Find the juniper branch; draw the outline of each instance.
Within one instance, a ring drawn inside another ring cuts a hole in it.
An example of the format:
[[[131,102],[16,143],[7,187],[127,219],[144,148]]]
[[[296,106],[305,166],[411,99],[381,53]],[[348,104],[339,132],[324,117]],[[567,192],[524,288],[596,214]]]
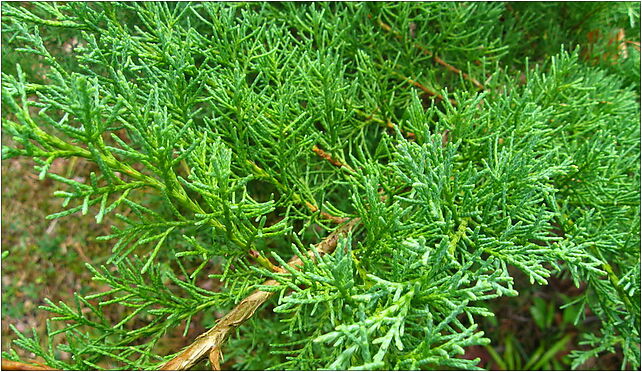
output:
[[[222,346],[233,331],[251,317],[261,305],[265,303],[274,293],[261,290],[257,290],[242,301],[226,315],[218,321],[214,327],[201,335],[187,348],[162,366],[160,370],[187,370],[208,355],[213,367],[218,370],[220,369],[219,360]],[[320,255],[332,253],[337,245],[339,238],[348,233],[360,223],[360,219],[354,218],[338,228],[315,247]],[[298,256],[294,256],[286,264],[291,268],[298,271],[303,262]],[[278,285],[277,280],[267,280],[262,286],[273,286]],[[311,250],[307,256],[313,261],[317,255]],[[285,271],[283,267],[278,271]]]
[[[3,35],[10,35],[3,61],[18,62],[14,71],[3,62],[3,103],[10,110],[2,125],[17,145],[3,148],[3,157],[28,156],[36,162],[36,171],[60,184],[65,209],[48,217],[54,219],[99,208],[95,221],[112,224],[105,216],[114,211],[113,233],[99,239],[115,241],[104,268],[88,268],[106,292],[74,297],[77,306],[49,301],[43,309],[55,314],[45,340],[17,333],[15,345],[62,369],[100,369],[103,362],[129,369],[148,369],[167,359],[153,353],[158,341],[184,323],[186,334],[193,316],[210,309],[235,308],[169,364],[185,366],[208,356],[213,367],[218,369],[224,343],[228,360],[241,369],[379,369],[474,368],[478,362],[457,358],[468,346],[488,344],[481,332],[497,298],[537,290],[512,276],[514,267],[542,286],[550,276],[568,275],[587,291],[571,301],[587,305],[602,324],[595,335],[582,331],[591,349],[573,354],[574,367],[598,354],[621,346],[625,366],[639,367],[639,224],[639,61],[638,10],[625,2],[600,9],[564,4],[514,6],[498,3],[247,4],[201,3],[71,3],[3,4]],[[357,244],[345,239],[333,253],[306,259],[305,246],[321,240],[315,221],[346,222],[344,210],[361,219],[365,232]],[[98,170],[88,178],[55,174],[54,160],[81,158],[92,160]],[[606,36],[615,26],[616,38],[590,38],[580,57],[559,47],[579,44],[590,29]],[[287,288],[270,317],[250,317],[280,288]],[[212,263],[224,289],[209,292],[202,275]],[[228,336],[249,318],[258,325],[237,339]],[[628,46],[616,65],[593,54],[607,55]],[[304,268],[292,260],[286,233],[293,239]],[[72,37],[79,47],[59,53],[56,44]],[[132,310],[112,322],[111,305]],[[569,234],[551,234],[557,217],[569,223],[556,223]],[[558,9],[569,10],[569,22],[559,22]],[[410,25],[410,37],[393,28]],[[587,15],[579,30],[567,29]],[[547,24],[546,39],[537,34]],[[4,358],[19,360],[13,350]],[[72,356],[58,361],[61,351]],[[142,246],[151,250],[138,258]],[[483,85],[472,76],[488,78]],[[128,325],[146,323],[133,331]]]

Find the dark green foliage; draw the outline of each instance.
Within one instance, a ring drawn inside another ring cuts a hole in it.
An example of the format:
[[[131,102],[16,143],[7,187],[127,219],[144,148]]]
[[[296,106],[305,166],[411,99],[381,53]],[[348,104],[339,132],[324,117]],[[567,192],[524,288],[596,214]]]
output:
[[[151,369],[170,359],[154,351],[159,339],[177,326],[188,331],[192,316],[204,312],[225,312],[256,288],[278,292],[273,302],[247,322],[223,349],[232,369],[475,369],[479,361],[460,358],[469,346],[489,344],[478,319],[495,316],[486,305],[501,296],[519,296],[512,272],[521,271],[533,285],[546,285],[551,277],[568,277],[586,289],[567,303],[577,308],[574,324],[580,324],[588,311],[599,318],[599,327],[582,335],[582,348],[571,352],[574,369],[593,356],[619,350],[624,357],[621,368],[640,368],[640,149],[639,34],[639,6],[633,3],[143,3],[3,4],[3,133],[13,137],[17,147],[3,148],[3,158],[33,157],[39,175],[59,182],[65,209],[48,217],[54,219],[78,213],[95,215],[98,224],[110,213],[119,218],[112,234],[99,238],[114,243],[105,267],[87,267],[110,291],[76,296],[76,304],[50,303],[42,309],[51,312],[48,346],[19,332],[15,344],[37,355],[52,367],[68,369]],[[328,256],[304,260],[303,270],[274,273],[258,261],[283,266],[293,254],[301,255],[335,228],[323,213],[345,218],[360,217],[363,223]],[[48,171],[54,159],[81,157],[96,163],[100,170],[84,182]],[[218,292],[201,288],[208,275],[224,283]],[[129,308],[117,322],[105,315],[113,305]],[[79,45],[66,53],[61,46],[71,37]],[[620,31],[631,43],[607,37]],[[278,286],[260,286],[267,277],[277,280]],[[319,149],[332,156],[335,165],[317,154]],[[562,349],[569,339],[563,339],[552,350]],[[56,334],[67,335],[63,343],[53,339]],[[602,37],[586,36],[597,29]],[[72,354],[64,360],[57,350]],[[264,261],[252,259],[250,249]],[[43,65],[35,70],[27,61]]]

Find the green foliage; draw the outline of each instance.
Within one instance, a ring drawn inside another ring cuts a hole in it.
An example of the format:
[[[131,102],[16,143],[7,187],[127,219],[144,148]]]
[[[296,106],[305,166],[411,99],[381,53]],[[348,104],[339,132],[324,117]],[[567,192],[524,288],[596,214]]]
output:
[[[603,353],[622,352],[622,368],[640,368],[640,133],[639,50],[619,39],[611,56],[623,62],[615,65],[590,53],[607,53],[608,39],[587,43],[587,33],[597,28],[604,35],[619,29],[639,46],[639,9],[630,3],[397,3],[67,3],[3,4],[3,71],[2,76],[3,130],[17,145],[3,148],[3,159],[21,156],[33,158],[38,176],[56,181],[65,209],[47,217],[54,220],[78,213],[94,215],[98,224],[113,214],[112,233],[98,238],[113,244],[106,265],[86,267],[108,291],[75,295],[75,304],[49,302],[42,309],[54,315],[47,324],[48,342],[17,332],[15,345],[62,369],[153,369],[170,359],[156,350],[160,338],[181,326],[186,336],[195,314],[227,311],[256,288],[278,293],[270,307],[256,313],[223,348],[230,367],[245,369],[476,369],[479,361],[461,358],[469,346],[490,344],[479,319],[495,315],[486,305],[503,296],[518,296],[513,271],[524,273],[532,285],[546,285],[551,277],[568,277],[585,291],[567,300],[576,326],[590,312],[599,318],[599,327],[583,333],[581,347],[571,353],[574,368]],[[339,243],[334,253],[313,260],[304,253],[335,229],[327,214],[342,218],[362,218],[360,227]],[[50,171],[53,161],[79,157],[95,163],[99,169],[85,181]],[[563,337],[524,367],[539,369],[566,347],[570,337]],[[549,327],[555,310],[537,299],[530,312],[539,327]],[[285,266],[293,254],[304,260],[301,272]],[[202,288],[209,275],[223,283],[217,291]],[[125,308],[121,319],[110,319],[111,307]],[[506,368],[518,367],[494,354],[493,358]],[[73,38],[76,47],[65,52],[66,40]],[[275,286],[261,285],[268,277],[278,282]],[[271,265],[286,267],[285,272],[270,270]],[[4,357],[20,359],[13,349]]]

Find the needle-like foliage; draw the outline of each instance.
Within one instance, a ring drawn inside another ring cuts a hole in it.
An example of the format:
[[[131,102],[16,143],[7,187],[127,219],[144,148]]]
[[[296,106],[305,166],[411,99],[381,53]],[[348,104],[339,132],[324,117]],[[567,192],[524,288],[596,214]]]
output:
[[[49,302],[42,309],[53,314],[47,325],[48,341],[17,332],[15,345],[33,353],[50,367],[65,369],[153,369],[161,366],[192,340],[175,345],[174,355],[158,355],[157,344],[176,327],[188,333],[194,315],[227,312],[256,289],[275,293],[269,305],[257,311],[221,348],[228,367],[238,369],[474,369],[480,361],[461,358],[468,346],[489,344],[479,319],[495,316],[486,305],[501,296],[520,296],[513,280],[518,270],[534,285],[545,286],[551,277],[567,277],[584,290],[568,304],[581,304],[577,325],[589,311],[599,318],[600,328],[582,336],[583,348],[571,352],[574,368],[601,353],[622,351],[622,368],[640,368],[640,177],[639,6],[632,3],[169,3],[3,3],[2,130],[16,145],[2,149],[3,158],[32,157],[39,177],[57,181],[64,208],[47,218],[66,218],[77,213],[94,215],[99,224],[112,214],[112,233],[99,238],[113,244],[106,260],[87,267],[105,292],[75,295],[75,304]],[[98,170],[85,181],[50,171],[53,161],[76,157],[95,163]],[[341,223],[356,218],[361,222],[328,254],[319,254],[314,247]],[[201,287],[210,276],[223,284],[215,291]],[[126,307],[120,320],[110,316],[112,307]],[[292,256],[300,257],[301,268],[286,265]],[[18,360],[13,350],[3,357]],[[60,48],[73,39],[74,48]]]

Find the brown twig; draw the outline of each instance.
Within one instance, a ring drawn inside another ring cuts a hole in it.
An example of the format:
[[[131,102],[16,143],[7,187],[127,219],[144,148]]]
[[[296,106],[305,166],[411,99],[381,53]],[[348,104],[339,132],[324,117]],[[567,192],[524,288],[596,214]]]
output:
[[[338,160],[333,158],[332,156],[317,146],[313,144],[312,150],[315,154],[324,159],[333,165],[340,168],[343,167],[347,169],[351,172],[355,172],[353,168],[346,164],[345,164]],[[350,218],[345,218],[334,216],[324,211],[320,211],[320,215],[325,219],[337,223],[341,223],[345,222]],[[305,201],[304,203],[309,210],[313,213],[319,211],[319,208],[313,204],[309,202]]]
[[[38,362],[34,361],[28,361],[35,364],[30,364],[26,363],[13,361],[2,358],[1,363],[1,370],[20,371],[57,371],[58,369],[53,368]]]
[[[419,48],[424,54],[431,55],[436,62],[441,65],[445,67],[450,71],[456,74],[461,74],[463,78],[469,81],[475,85],[478,89],[483,90],[485,89],[484,85],[482,84],[476,79],[470,76],[466,73],[449,64],[425,48],[414,42],[415,47]]]
[[[320,157],[326,160],[333,165],[340,168],[344,167],[350,171],[354,173],[354,169],[338,160],[333,158],[332,156],[321,149],[317,146],[315,145],[312,147],[312,151]]]
[[[213,368],[220,371],[221,348],[231,333],[253,315],[259,307],[267,301],[275,292],[257,290],[242,301],[226,315],[218,321],[214,327],[201,335],[188,347],[161,367],[161,370],[185,370],[195,365],[207,355]],[[331,253],[336,248],[339,238],[347,233],[360,223],[360,218],[355,218],[338,228],[315,247],[320,255]],[[288,266],[298,271],[304,262],[297,255],[289,259]],[[279,284],[276,280],[267,280],[262,286],[275,286]],[[307,255],[312,261],[317,256],[310,250]]]
[[[461,74],[462,77],[472,83],[481,90],[485,89],[484,85],[474,78],[470,76],[466,73],[455,67],[449,64],[442,59],[431,51],[426,48],[418,43],[413,41],[413,46],[418,49],[424,54],[432,57],[434,61],[438,64],[443,66],[448,70],[458,75]],[[383,29],[388,32],[393,34],[396,38],[401,40],[403,38],[401,34],[397,31],[393,30],[391,26],[385,23],[380,20],[377,20],[378,25]],[[369,19],[373,16],[368,15]]]
[[[331,221],[338,224],[346,222],[350,218],[342,217],[338,217],[330,214],[324,211],[320,211],[319,214],[325,219]],[[311,203],[307,201],[303,202],[307,208],[313,213],[319,211],[318,207]]]
[[[370,115],[359,109],[355,109],[355,112],[360,115],[363,116],[365,121],[373,121],[390,129],[394,131],[397,126],[398,125],[389,120],[383,120],[375,116],[374,117],[374,113]],[[412,140],[416,137],[415,133],[411,132],[406,132],[404,136]]]
[[[260,265],[264,267],[273,272],[284,273],[288,272],[286,270],[275,265],[268,259],[264,257],[261,253],[254,249],[250,249],[249,253],[251,257],[253,257],[256,262]]]
[[[629,40],[624,40],[624,43],[627,43],[632,44],[635,49],[639,52],[641,50],[640,47],[640,42],[637,42]]]
[[[399,73],[395,71],[392,71],[393,74],[405,80],[412,85],[417,88],[421,90],[428,95],[433,96],[440,100],[444,101],[444,97],[440,94],[425,86],[418,82]],[[452,105],[456,107],[457,103],[454,99],[450,98],[449,100]]]

